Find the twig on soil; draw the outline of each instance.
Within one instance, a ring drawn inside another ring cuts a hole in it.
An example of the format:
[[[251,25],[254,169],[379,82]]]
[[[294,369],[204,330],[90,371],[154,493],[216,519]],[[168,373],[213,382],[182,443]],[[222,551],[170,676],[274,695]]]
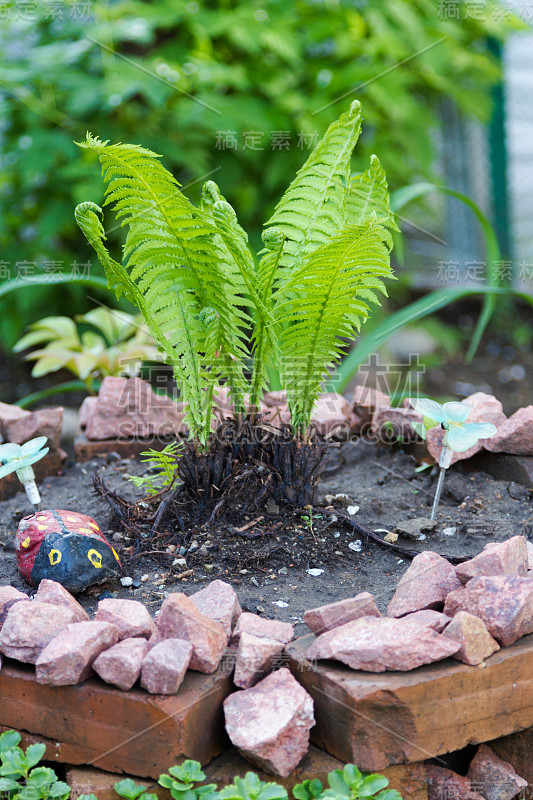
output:
[[[335,516],[354,530],[361,535],[390,551],[409,559],[415,558],[421,551],[414,550],[394,543],[387,542],[377,534],[361,525],[348,515],[338,511],[339,510],[332,511],[325,508],[317,508],[316,510],[329,516]],[[439,554],[444,558],[453,564],[458,564],[468,560],[468,556],[454,556],[443,554]]]
[[[191,569],[190,569],[185,571],[174,576],[175,580],[191,576],[195,570]]]
[[[257,533],[247,533],[240,529],[233,529],[233,533],[243,538],[250,539],[259,539],[268,536],[274,535],[283,524],[284,523],[280,522],[273,525],[270,530],[263,530]]]
[[[138,558],[141,556],[154,555],[161,555],[172,556],[173,554],[166,551],[154,550],[150,550],[148,551],[144,551],[138,552],[132,555],[129,560],[132,560]]]
[[[181,485],[174,489],[170,495],[162,500],[160,504],[151,529],[151,533],[152,535],[156,533],[159,525],[169,506],[178,496],[184,489],[184,485]],[[176,513],[176,519],[181,530],[184,530],[184,523],[180,516]],[[173,483],[177,476],[177,472],[173,481]]]
[[[238,528],[234,528],[234,531],[241,533],[247,530],[263,520],[264,519],[264,515],[262,515]]]

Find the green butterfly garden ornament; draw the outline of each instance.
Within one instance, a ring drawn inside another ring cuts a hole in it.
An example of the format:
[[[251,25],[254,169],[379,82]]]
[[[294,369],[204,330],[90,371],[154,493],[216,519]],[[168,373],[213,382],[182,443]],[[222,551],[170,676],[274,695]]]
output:
[[[440,424],[445,433],[439,461],[440,472],[431,515],[431,519],[434,520],[440,499],[446,470],[451,464],[453,452],[463,452],[476,445],[479,439],[489,438],[495,434],[498,428],[492,423],[470,423],[466,422],[472,408],[465,403],[454,401],[442,404],[427,398],[411,399],[411,406],[424,417],[423,423],[413,423],[414,430],[425,440],[427,430],[435,427]]]
[[[15,471],[18,478],[23,485],[30,503],[37,509],[42,501],[35,480],[35,476],[32,465],[48,454],[50,448],[44,447],[48,438],[43,436],[30,440],[22,445],[10,443],[0,445],[0,480]]]

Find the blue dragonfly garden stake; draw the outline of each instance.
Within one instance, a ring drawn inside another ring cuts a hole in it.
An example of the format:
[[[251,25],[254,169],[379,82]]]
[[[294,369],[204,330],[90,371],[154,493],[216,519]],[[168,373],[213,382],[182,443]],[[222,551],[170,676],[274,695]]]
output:
[[[466,422],[472,408],[465,403],[454,401],[442,404],[426,398],[411,399],[411,406],[424,417],[423,423],[414,423],[413,427],[420,436],[425,440],[427,430],[435,427],[440,424],[445,433],[439,460],[440,471],[430,519],[434,520],[440,500],[446,471],[451,464],[453,452],[463,452],[474,446],[481,439],[489,438],[496,433],[496,426],[492,423],[477,422],[473,423]]]

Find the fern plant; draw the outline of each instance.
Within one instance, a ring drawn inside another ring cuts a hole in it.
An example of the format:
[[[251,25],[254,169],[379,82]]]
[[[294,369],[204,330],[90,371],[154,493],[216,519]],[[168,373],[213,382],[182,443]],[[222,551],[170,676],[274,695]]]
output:
[[[207,448],[211,425],[214,387],[226,383],[237,413],[245,412],[245,395],[249,393],[249,408],[255,412],[268,385],[269,367],[277,370],[286,389],[295,437],[305,442],[309,434],[312,411],[325,379],[340,357],[385,288],[383,278],[390,278],[391,230],[397,230],[390,208],[385,174],[376,155],[365,173],[351,176],[350,159],[361,130],[361,108],[357,101],[330,127],[282,197],[263,232],[264,249],[255,258],[233,209],[212,180],[204,184],[200,206],[196,208],[181,191],[179,183],[161,164],[155,153],[132,144],[109,144],[89,134],[80,146],[98,153],[106,188],[105,205],[111,205],[127,231],[121,264],[106,249],[101,207],[91,202],[80,203],[74,212],[78,223],[105,268],[110,287],[139,307],[166,360],[171,364],[185,405],[187,422],[198,452]],[[251,380],[245,379],[252,360]]]

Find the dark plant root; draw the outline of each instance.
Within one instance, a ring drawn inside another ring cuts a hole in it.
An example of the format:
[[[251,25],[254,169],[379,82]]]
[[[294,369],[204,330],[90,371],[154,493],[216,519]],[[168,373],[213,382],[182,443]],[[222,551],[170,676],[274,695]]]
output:
[[[288,425],[281,428],[271,426],[263,421],[262,414],[240,418],[236,417],[223,421],[212,435],[206,450],[200,453],[192,442],[187,442],[178,461],[177,486],[137,503],[130,503],[107,488],[101,475],[97,475],[94,480],[96,493],[106,500],[124,528],[139,538],[149,525],[152,538],[156,537],[162,525],[184,531],[188,524],[195,525],[223,518],[228,513],[234,514],[236,504],[242,514],[258,511],[271,502],[297,509],[314,504],[321,469],[325,461],[328,444],[313,431],[305,442],[295,436]]]
[[[213,434],[207,452],[198,453],[193,444],[189,442],[179,461],[178,474],[188,499],[197,504],[199,519],[207,509],[212,509],[212,516],[220,516],[225,506],[232,500],[244,501],[243,513],[260,509],[270,500],[297,508],[301,508],[314,503],[321,468],[326,454],[327,444],[314,433],[306,443],[294,437],[290,427],[276,428],[262,422],[261,415],[243,418],[232,418],[224,421]]]
[[[318,508],[314,510],[321,513],[325,516],[336,516],[336,518],[342,520],[347,526],[352,528],[357,533],[363,536],[368,540],[376,543],[383,548],[409,559],[415,558],[421,552],[395,543],[385,541],[381,536],[358,523],[353,518],[339,510],[332,511],[325,508]],[[465,562],[470,557],[464,556],[452,556],[441,553],[441,557],[447,560],[452,564],[459,564]]]

